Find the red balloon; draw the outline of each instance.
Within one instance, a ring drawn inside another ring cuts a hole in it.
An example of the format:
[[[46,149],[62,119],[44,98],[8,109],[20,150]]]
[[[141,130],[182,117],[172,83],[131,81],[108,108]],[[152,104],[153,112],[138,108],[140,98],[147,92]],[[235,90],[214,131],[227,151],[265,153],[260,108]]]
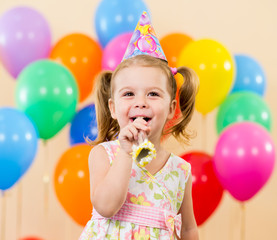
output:
[[[20,240],[44,240],[42,238],[34,237],[25,237],[23,238],[18,239]]]
[[[193,204],[194,212],[196,220],[198,226],[205,222],[211,215],[215,210],[219,204],[222,198],[223,192],[223,188],[217,178],[214,172],[212,161],[212,157],[205,153],[201,152],[191,152],[180,156],[184,159],[191,164],[192,174],[192,192]]]

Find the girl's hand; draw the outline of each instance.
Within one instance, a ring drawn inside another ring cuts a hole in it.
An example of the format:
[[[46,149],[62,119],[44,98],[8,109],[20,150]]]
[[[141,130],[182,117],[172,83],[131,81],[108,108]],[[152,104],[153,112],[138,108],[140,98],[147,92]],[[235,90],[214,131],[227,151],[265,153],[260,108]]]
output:
[[[135,121],[132,122],[128,124],[128,125],[121,129],[118,138],[122,150],[129,154],[132,152],[132,146],[137,143],[139,136],[139,132],[143,132],[146,135],[148,135],[150,131],[150,127],[148,125],[147,127],[147,122],[142,118],[136,118]]]

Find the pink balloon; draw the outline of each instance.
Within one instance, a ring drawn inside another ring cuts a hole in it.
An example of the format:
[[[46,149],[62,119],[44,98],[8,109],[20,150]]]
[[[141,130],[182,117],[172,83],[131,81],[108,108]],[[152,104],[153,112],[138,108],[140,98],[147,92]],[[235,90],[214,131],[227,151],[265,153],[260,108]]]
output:
[[[255,123],[249,122],[243,122],[234,124],[227,128],[220,136],[217,143],[213,160],[213,164],[215,171],[215,173],[223,186],[233,197],[240,201],[245,201],[251,198],[262,188],[269,178],[273,170],[275,159],[275,151],[273,142],[267,131],[261,126]]]
[[[8,72],[15,78],[16,78],[21,70],[30,63],[36,60],[48,57],[51,46],[51,34],[50,29],[46,20],[40,13],[33,9],[28,7],[15,7],[3,14],[0,18],[0,60]]]
[[[123,57],[129,43],[132,36],[132,33],[125,33],[119,35],[110,41],[103,51],[102,64],[102,69],[105,70],[115,70],[115,69],[119,63],[121,63]]]

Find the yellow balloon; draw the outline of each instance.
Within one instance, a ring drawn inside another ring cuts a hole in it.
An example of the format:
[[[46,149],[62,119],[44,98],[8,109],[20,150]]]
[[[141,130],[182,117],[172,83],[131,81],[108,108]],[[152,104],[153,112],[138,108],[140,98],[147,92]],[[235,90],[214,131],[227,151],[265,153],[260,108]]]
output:
[[[178,61],[177,66],[186,66],[193,69],[197,73],[200,82],[199,91],[196,97],[196,110],[203,114],[206,114],[213,110],[222,103],[227,96],[232,86],[234,80],[235,70],[235,66],[234,61],[232,56],[226,48],[220,43],[214,40],[208,39],[200,39],[202,40],[193,41],[186,46],[181,52]]]

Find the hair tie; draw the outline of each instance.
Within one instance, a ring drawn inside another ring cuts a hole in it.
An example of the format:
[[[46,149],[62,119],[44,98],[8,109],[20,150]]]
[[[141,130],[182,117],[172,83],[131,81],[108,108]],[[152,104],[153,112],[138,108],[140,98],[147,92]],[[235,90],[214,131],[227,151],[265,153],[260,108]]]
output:
[[[178,71],[177,68],[174,68],[170,67],[171,71],[173,75],[176,75]]]

